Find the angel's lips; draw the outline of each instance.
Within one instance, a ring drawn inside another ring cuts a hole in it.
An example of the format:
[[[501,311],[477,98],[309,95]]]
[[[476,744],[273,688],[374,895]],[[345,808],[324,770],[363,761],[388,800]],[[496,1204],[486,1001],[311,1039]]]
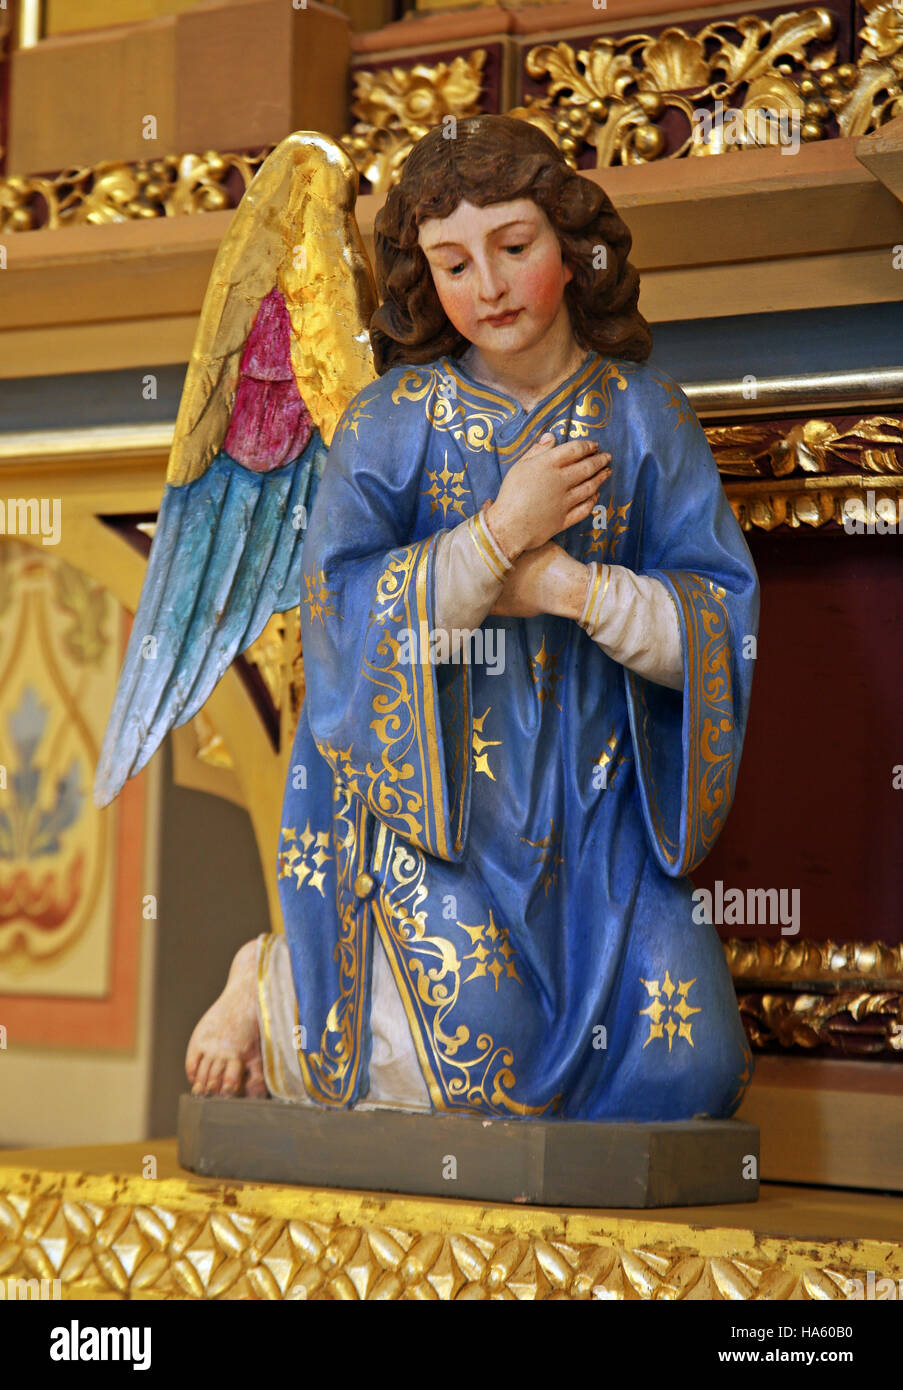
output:
[[[504,315],[488,318],[483,321],[493,326],[501,327],[514,322],[522,310],[518,309],[510,312]]]

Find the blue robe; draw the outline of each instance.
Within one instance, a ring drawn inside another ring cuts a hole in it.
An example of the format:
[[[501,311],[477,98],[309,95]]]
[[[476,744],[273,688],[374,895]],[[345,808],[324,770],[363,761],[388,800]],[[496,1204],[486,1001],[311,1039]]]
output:
[[[350,1106],[367,1095],[373,943],[378,932],[394,973],[434,1109],[510,1117],[657,1120],[731,1115],[751,1077],[752,1063],[722,947],[713,925],[694,923],[689,873],[708,853],[726,819],[736,784],[754,665],[743,645],[758,629],[758,578],[699,422],[675,381],[653,367],[589,353],[578,371],[529,412],[511,397],[474,381],[454,359],[392,368],[354,398],[338,424],[304,544],[301,611],[307,693],[296,733],[283,810],[277,871],[298,1005],[300,1068],[310,1097],[323,1105]],[[558,438],[589,437],[612,456],[612,475],[599,498],[606,511],[555,538],[577,559],[617,563],[663,581],[679,613],[684,663],[683,692],[649,682],[610,659],[575,622],[553,616],[485,619],[497,643],[483,662],[432,662],[426,641],[412,652],[409,635],[433,632],[436,537],[496,496],[505,469],[549,428]]]

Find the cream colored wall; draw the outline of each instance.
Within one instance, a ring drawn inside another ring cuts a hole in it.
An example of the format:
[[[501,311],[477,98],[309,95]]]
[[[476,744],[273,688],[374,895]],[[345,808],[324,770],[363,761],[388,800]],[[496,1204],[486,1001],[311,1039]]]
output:
[[[45,13],[44,33],[48,35],[78,32],[96,28],[103,28],[115,24],[139,22],[187,11],[209,2],[209,0],[116,0],[112,6],[109,0],[48,0]]]
[[[0,1055],[0,1145],[8,1147],[50,1146],[137,1141],[146,1137],[149,1109],[156,921],[142,921],[138,990],[138,1010],[135,1047],[131,1054],[84,1050],[16,1046],[12,1037]],[[147,768],[145,856],[147,891],[158,895],[161,776],[162,760],[156,757]]]

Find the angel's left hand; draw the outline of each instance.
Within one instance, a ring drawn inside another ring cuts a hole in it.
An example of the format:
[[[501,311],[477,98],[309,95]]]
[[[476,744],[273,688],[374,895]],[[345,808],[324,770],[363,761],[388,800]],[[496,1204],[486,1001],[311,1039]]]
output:
[[[540,547],[522,554],[507,577],[500,595],[490,611],[496,616],[531,617],[544,613],[579,618],[586,593],[588,574],[587,567],[575,560],[555,542],[550,541]]]

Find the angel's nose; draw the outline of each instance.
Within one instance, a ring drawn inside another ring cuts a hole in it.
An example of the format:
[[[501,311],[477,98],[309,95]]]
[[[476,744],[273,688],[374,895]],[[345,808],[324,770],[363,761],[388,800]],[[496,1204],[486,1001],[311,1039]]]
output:
[[[482,302],[491,308],[501,299],[506,290],[505,282],[499,271],[489,261],[478,266],[479,295]]]

